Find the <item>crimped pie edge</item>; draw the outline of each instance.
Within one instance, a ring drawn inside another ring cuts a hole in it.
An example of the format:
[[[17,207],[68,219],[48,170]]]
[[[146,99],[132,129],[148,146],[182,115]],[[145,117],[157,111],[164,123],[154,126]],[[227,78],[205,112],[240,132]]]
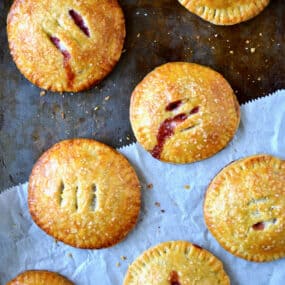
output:
[[[137,223],[140,211],[141,203],[141,194],[140,192],[141,188],[139,179],[133,167],[127,159],[126,157],[121,154],[111,147],[105,144],[92,139],[80,138],[76,138],[74,139],[69,139],[61,141],[55,144],[51,147],[46,150],[38,159],[34,165],[32,171],[30,175],[28,186],[28,206],[30,214],[33,220],[41,230],[42,230],[47,234],[53,237],[58,241],[60,241],[71,246],[83,249],[96,249],[107,248],[115,245],[125,239],[128,234],[133,230]],[[62,238],[57,237],[53,231],[46,225],[46,221],[42,221],[38,216],[32,202],[30,202],[34,200],[34,193],[35,189],[30,186],[34,175],[37,175],[38,170],[45,161],[48,160],[50,155],[57,146],[61,144],[68,144],[79,143],[82,142],[89,142],[97,145],[109,150],[113,153],[126,164],[133,173],[132,177],[136,186],[137,190],[136,200],[133,204],[134,212],[132,216],[132,219],[129,223],[127,228],[122,228],[119,236],[111,241],[106,242],[102,243],[98,246],[94,245],[80,245],[73,241],[70,242]]]
[[[156,256],[159,258],[164,254],[166,250],[171,250],[173,249],[177,251],[183,251],[187,255],[188,255],[190,258],[194,251],[199,251],[199,258],[203,259],[208,261],[211,266],[223,272],[223,279],[221,285],[230,285],[230,280],[228,276],[224,270],[223,264],[220,260],[207,250],[187,241],[179,240],[171,241],[163,242],[150,248],[146,250],[137,257],[129,267],[127,272],[125,276],[123,284],[126,285],[138,285],[135,280],[132,280],[134,277],[139,275],[144,270],[144,266],[148,261]]]
[[[237,7],[231,8],[217,9],[213,9],[205,6],[203,7],[196,7],[195,0],[178,0],[184,7],[201,18],[216,25],[232,25],[240,23],[249,20],[253,18],[263,11],[270,2],[270,0],[252,0],[251,3],[247,4]]]
[[[276,260],[285,257],[285,249],[278,254],[270,255],[271,254],[266,255],[260,254],[250,255],[246,252],[241,252],[225,239],[224,240],[223,235],[219,235],[219,231],[217,229],[216,231],[212,230],[216,227],[211,226],[216,222],[212,220],[210,215],[207,214],[206,206],[206,202],[208,198],[209,194],[209,189],[211,189],[211,186],[215,181],[218,178],[229,168],[233,168],[235,165],[239,165],[250,160],[259,162],[263,160],[270,159],[271,163],[279,162],[284,163],[284,160],[274,156],[268,154],[264,154],[260,153],[262,154],[251,155],[231,162],[221,169],[214,177],[210,183],[205,194],[203,210],[204,218],[207,227],[210,232],[222,247],[230,253],[238,257],[249,261],[256,262],[267,262]],[[217,197],[219,193],[215,193]]]

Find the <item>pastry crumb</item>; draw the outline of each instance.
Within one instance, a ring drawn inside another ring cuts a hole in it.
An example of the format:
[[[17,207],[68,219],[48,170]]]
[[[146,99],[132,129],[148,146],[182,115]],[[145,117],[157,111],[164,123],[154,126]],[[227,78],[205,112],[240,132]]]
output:
[[[137,38],[139,38],[141,34],[139,32],[137,35]]]
[[[234,54],[234,51],[232,50],[229,51],[230,54]]]
[[[42,97],[46,95],[46,91],[41,91],[40,94],[41,98]]]
[[[94,111],[96,111],[100,109],[99,105],[98,107],[97,105],[95,108],[94,106]]]
[[[258,77],[257,80],[260,81],[261,81],[261,77]]]
[[[119,263],[118,261],[116,264],[116,267],[120,267],[121,265],[120,261]]]
[[[61,115],[62,119],[65,119],[65,113],[63,112],[61,112]]]
[[[72,253],[69,252],[68,254],[67,252],[67,256],[70,258],[74,257],[73,256]]]
[[[158,202],[155,202],[155,206],[160,207],[162,205]]]
[[[190,189],[190,185],[186,184],[188,185],[184,185],[184,189],[189,190]]]
[[[248,44],[251,42],[248,40],[246,40],[245,43]]]
[[[255,53],[256,49],[257,48],[251,48],[250,51],[251,53]]]
[[[110,98],[110,96],[107,96],[103,99],[106,101],[108,101]]]
[[[121,256],[121,260],[123,260],[123,261],[127,259],[127,257],[125,256]]]
[[[151,183],[147,185],[147,187],[150,191],[153,187],[153,184]]]

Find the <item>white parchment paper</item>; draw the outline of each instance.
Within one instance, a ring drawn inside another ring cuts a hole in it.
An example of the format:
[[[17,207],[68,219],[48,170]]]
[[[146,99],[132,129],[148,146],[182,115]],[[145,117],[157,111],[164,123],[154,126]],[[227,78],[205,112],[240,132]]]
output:
[[[20,272],[30,269],[44,269],[56,271],[68,277],[78,285],[107,285],[122,284],[124,276],[129,264],[146,249],[161,242],[169,240],[187,240],[198,244],[210,251],[223,261],[225,268],[231,279],[232,284],[249,285],[285,285],[285,259],[261,264],[246,261],[236,257],[222,249],[208,231],[204,223],[202,210],[204,194],[208,184],[218,171],[233,160],[249,155],[260,153],[268,153],[285,159],[285,91],[280,91],[270,96],[244,105],[241,109],[241,123],[237,134],[228,147],[213,157],[204,161],[187,165],[173,165],[162,163],[154,159],[137,144],[125,147],[119,151],[126,156],[136,169],[141,181],[143,202],[139,222],[133,231],[129,234],[125,240],[112,248],[100,250],[86,250],[76,249],[59,242],[48,236],[35,225],[32,221],[27,208],[27,184],[22,185],[12,188],[0,195],[0,285],[4,284]],[[153,188],[149,189],[148,184],[153,184]],[[122,255],[128,259],[122,260]]]

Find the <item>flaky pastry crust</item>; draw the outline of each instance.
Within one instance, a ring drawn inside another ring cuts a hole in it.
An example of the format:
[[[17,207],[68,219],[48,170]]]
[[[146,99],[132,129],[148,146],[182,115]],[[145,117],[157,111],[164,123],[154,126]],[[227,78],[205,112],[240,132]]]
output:
[[[133,92],[131,99],[130,112],[130,118],[132,127],[135,135],[139,143],[156,158],[166,162],[181,163],[188,163],[193,162],[207,158],[215,154],[226,146],[233,137],[238,127],[240,119],[240,111],[238,102],[230,85],[220,74],[209,68],[197,64],[182,62],[174,62],[172,63],[164,64],[148,74],[137,86]]]
[[[204,214],[206,223],[208,228],[213,235],[224,248],[233,254],[242,258],[252,261],[261,262],[274,260],[285,256],[285,161],[268,155],[256,155],[242,159],[231,164],[224,168],[213,180],[209,186],[206,194],[204,206]]]
[[[57,273],[52,272],[43,270],[30,270],[24,272],[20,274],[15,278],[6,284],[9,285],[72,285],[73,283],[64,277],[60,275]]]
[[[54,91],[70,91],[75,92],[90,88],[104,78],[113,68],[119,59],[122,51],[125,35],[125,25],[124,16],[117,0],[86,0],[82,1],[68,0],[15,0],[10,10],[7,20],[7,29],[9,45],[12,56],[17,66],[24,76],[34,84],[42,88]]]
[[[269,4],[270,0],[207,0],[177,0],[191,12],[199,16],[205,20],[217,25],[233,25],[242,22],[246,21],[256,16],[263,11],[264,8]]]
[[[59,142],[43,154],[36,163],[33,169],[29,180],[28,195],[28,203],[30,212],[37,225],[54,238],[75,247],[95,249],[112,246],[123,239],[136,223],[140,208],[140,186],[136,173],[127,160],[120,154],[111,148],[94,140],[82,139],[76,139]]]
[[[230,281],[224,270],[221,262],[209,252],[198,246],[185,241],[172,241],[168,242],[165,242],[147,250],[133,262],[129,268],[124,281],[124,285],[139,285],[143,284],[148,285],[192,285],[196,284],[223,285],[229,285]]]

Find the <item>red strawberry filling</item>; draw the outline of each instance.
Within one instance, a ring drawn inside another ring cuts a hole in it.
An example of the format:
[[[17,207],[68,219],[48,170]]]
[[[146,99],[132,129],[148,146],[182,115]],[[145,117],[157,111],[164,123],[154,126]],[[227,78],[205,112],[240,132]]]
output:
[[[73,20],[75,24],[79,27],[86,36],[90,37],[90,33],[88,28],[85,23],[81,15],[72,9],[73,10],[69,10],[69,14]]]

